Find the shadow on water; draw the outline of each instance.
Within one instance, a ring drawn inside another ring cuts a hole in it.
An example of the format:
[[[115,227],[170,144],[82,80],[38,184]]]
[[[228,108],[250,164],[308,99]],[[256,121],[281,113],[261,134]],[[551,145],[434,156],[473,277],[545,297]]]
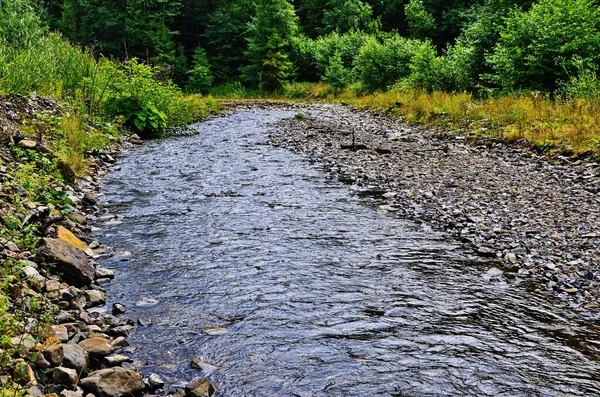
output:
[[[268,123],[294,114],[274,111],[251,111],[216,119],[199,125],[200,136],[150,142],[120,160],[121,169],[111,174],[105,184],[106,208],[122,217],[122,223],[104,225],[96,236],[114,248],[132,251],[131,260],[106,259],[102,265],[117,269],[117,278],[109,287],[109,296],[130,308],[128,315],[151,325],[137,328],[130,338],[145,372],[157,372],[173,385],[203,374],[189,367],[190,360],[197,358],[218,367],[207,374],[223,396],[435,396],[439,395],[516,396],[600,395],[597,329],[576,322],[572,311],[540,292],[528,292],[524,285],[486,276],[489,269],[498,264],[472,259],[446,236],[366,206],[361,198],[301,157],[266,145]]]

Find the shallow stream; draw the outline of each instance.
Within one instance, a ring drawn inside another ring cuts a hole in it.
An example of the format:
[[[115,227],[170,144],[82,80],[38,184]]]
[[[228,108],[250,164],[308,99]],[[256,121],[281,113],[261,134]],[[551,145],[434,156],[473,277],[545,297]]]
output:
[[[102,265],[117,270],[117,277],[108,287],[111,300],[128,306],[127,316],[145,323],[133,332],[129,342],[140,349],[131,355],[144,363],[144,373],[156,372],[172,386],[204,373],[188,366],[193,358],[217,366],[205,372],[222,396],[521,396],[600,395],[600,363],[592,351],[599,334],[590,325],[578,324],[572,311],[540,292],[532,293],[525,284],[507,283],[491,269],[501,265],[473,258],[449,237],[368,205],[355,187],[344,185],[304,158],[269,144],[267,123],[295,115],[291,112],[256,110],[220,117],[198,125],[199,135],[151,142],[136,148],[119,160],[120,170],[111,173],[104,183],[105,207],[120,218],[104,224],[95,236],[113,248],[132,252],[104,260]]]

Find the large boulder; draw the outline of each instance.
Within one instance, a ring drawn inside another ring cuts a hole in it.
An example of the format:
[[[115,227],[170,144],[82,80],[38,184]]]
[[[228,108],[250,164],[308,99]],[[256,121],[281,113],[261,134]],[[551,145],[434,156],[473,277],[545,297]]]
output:
[[[79,381],[82,388],[98,397],[115,397],[140,395],[144,391],[145,387],[141,373],[134,371],[125,369],[118,367],[114,367],[93,372],[87,377]]]
[[[43,238],[39,252],[47,261],[56,265],[56,270],[66,282],[76,287],[82,287],[88,285],[94,281],[94,268],[85,253],[78,248],[60,239],[52,238]]]
[[[57,238],[79,249],[86,254],[91,257],[95,254],[93,252],[86,243],[82,241],[78,238],[70,231],[62,226],[58,226],[56,230]]]

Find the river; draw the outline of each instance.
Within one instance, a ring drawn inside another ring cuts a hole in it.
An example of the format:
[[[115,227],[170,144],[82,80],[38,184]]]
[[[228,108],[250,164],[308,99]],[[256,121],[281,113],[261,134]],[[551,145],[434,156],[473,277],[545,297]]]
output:
[[[598,333],[592,326],[577,323],[577,317],[563,304],[523,283],[506,283],[495,270],[501,264],[476,258],[446,235],[379,210],[362,199],[357,187],[344,185],[305,158],[269,144],[268,124],[295,113],[256,109],[218,118],[196,125],[200,135],[148,142],[119,159],[120,169],[111,173],[104,182],[104,208],[120,218],[102,225],[95,237],[116,249],[132,252],[104,260],[101,265],[117,270],[116,278],[108,287],[108,297],[129,307],[126,315],[143,323],[128,338],[145,373],[156,372],[170,384],[180,384],[203,373],[188,366],[193,358],[217,367],[206,372],[221,396],[521,396],[600,395],[600,365],[591,348]]]

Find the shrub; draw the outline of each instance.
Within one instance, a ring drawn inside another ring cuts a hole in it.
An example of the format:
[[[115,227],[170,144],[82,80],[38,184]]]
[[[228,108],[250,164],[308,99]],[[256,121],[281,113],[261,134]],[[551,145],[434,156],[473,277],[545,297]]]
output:
[[[27,0],[10,0],[0,2],[0,38],[4,42],[0,44],[15,48],[24,48],[28,47],[42,38],[44,34],[44,30],[40,19],[31,3]]]
[[[567,79],[568,75],[576,71],[575,58],[579,57],[586,62],[596,63],[600,54],[600,13],[592,0],[543,0],[533,6],[528,12],[516,11],[507,19],[507,24],[492,55],[487,58],[493,69],[492,80],[505,89],[514,90],[526,89],[544,91],[555,91],[558,81]]]
[[[133,59],[126,64],[118,64],[105,60],[101,64],[103,72],[115,76],[110,82],[107,88],[106,100],[102,104],[102,109],[110,116],[115,117],[120,116],[127,127],[136,132],[143,138],[154,138],[164,136],[166,129],[175,126],[174,121],[181,117],[175,112],[180,112],[180,108],[171,106],[179,99],[181,92],[179,88],[169,83],[159,83],[155,78],[160,72],[159,68],[149,66]]]
[[[341,66],[347,71],[349,80],[356,80],[353,68],[354,66],[354,59],[362,47],[370,37],[368,34],[361,32],[353,32],[342,35],[335,32],[325,36],[320,37],[316,42],[315,57],[320,79],[324,77],[328,68],[331,68],[332,62],[332,58],[340,57]],[[334,58],[333,65],[338,61]]]
[[[406,77],[410,74],[411,70],[409,66],[410,61],[415,54],[420,44],[420,41],[405,38],[395,34],[387,37],[381,42],[374,37],[369,38],[361,49],[355,61],[355,65],[357,74],[366,89],[372,91],[379,90],[383,90],[392,85],[400,79]]]
[[[294,66],[294,75],[296,81],[313,82],[319,82],[319,76],[316,57],[317,42],[303,35],[299,35],[293,38],[290,55],[290,60]]]
[[[600,99],[600,79],[598,76],[598,66],[594,64],[585,63],[581,61],[576,65],[577,70],[577,74],[570,77],[568,81],[561,83],[557,93],[559,94],[567,99]]]

